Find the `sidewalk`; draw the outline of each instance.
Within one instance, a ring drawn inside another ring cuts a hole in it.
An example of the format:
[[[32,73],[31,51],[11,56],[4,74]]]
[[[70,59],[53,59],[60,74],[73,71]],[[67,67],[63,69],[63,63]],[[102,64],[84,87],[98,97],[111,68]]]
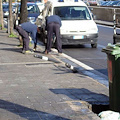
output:
[[[18,39],[14,38],[8,38],[8,34],[0,30],[0,120],[100,120],[100,119],[95,112],[95,108],[96,110],[100,109],[99,105],[105,105],[109,100],[109,92],[108,88],[103,85],[99,83],[95,80],[87,76],[82,74],[82,72],[77,73],[73,73],[71,70],[66,67],[63,61],[61,61],[61,57],[56,54],[52,55],[46,55],[50,58],[59,61],[59,63],[55,63],[51,61],[46,61],[39,58],[35,58],[34,55],[26,55],[21,53],[21,48],[16,47],[19,43]],[[33,54],[42,55],[43,47],[39,46],[37,52]]]

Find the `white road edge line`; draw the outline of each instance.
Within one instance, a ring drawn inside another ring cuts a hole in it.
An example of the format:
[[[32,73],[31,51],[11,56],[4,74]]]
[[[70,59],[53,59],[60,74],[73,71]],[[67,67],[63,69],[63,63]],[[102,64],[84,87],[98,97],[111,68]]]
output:
[[[83,68],[89,71],[90,70],[96,71],[95,69],[77,60],[69,56],[64,53],[62,53],[62,56],[68,59],[77,64]],[[105,48],[105,46],[99,44],[98,47]],[[57,52],[57,50],[53,48],[51,49],[56,52]],[[98,70],[97,72],[105,76],[107,75],[104,75],[104,74],[99,72]]]
[[[63,53],[62,55],[70,60],[75,63],[79,65],[87,70],[95,70],[93,68],[77,60]]]
[[[81,66],[83,69],[85,69],[86,71],[88,71],[88,72],[86,73],[90,78],[93,78],[93,80],[96,79],[98,83],[102,84],[102,85],[105,85],[108,88],[109,85],[108,85],[108,80],[101,76],[106,76],[106,75],[104,75],[104,74],[98,71],[96,71],[95,69],[63,53],[62,54],[61,56],[65,57],[66,58],[79,65],[79,66]],[[95,72],[96,71],[96,73],[98,73],[98,75],[95,74],[95,73],[91,72],[89,73],[89,71],[94,71]],[[53,51],[57,52],[57,50],[55,49],[54,48],[52,49]],[[91,76],[91,75],[93,75]],[[92,77],[92,76],[94,76]],[[105,80],[105,81],[104,80]],[[107,80],[107,81],[106,80]],[[103,82],[104,81],[104,82]]]
[[[95,70],[95,69],[77,60],[69,56],[64,53],[62,53],[62,57],[63,56],[67,58],[73,62],[77,64],[87,70]],[[99,44],[98,47],[105,48],[105,46]],[[56,52],[57,52],[57,50],[53,48],[52,50]]]
[[[87,70],[95,70],[93,68],[75,59],[69,56],[64,53],[62,53],[62,57],[63,56],[66,58],[79,65]],[[52,50],[56,52],[57,50],[53,48]]]

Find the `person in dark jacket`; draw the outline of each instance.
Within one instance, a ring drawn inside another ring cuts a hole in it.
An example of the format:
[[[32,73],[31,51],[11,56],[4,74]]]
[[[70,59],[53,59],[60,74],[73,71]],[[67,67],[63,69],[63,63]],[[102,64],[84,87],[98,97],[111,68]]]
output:
[[[19,25],[15,26],[17,27],[15,28],[22,37],[23,41],[23,50],[22,48],[23,53],[31,53],[33,52],[29,50],[29,40],[30,42],[29,34],[31,36],[33,41],[34,41],[34,50],[36,50],[37,44],[37,39],[38,31],[37,33],[38,28],[37,25],[33,24],[30,22],[27,22],[23,23]]]
[[[62,53],[62,42],[60,36],[60,27],[62,26],[61,19],[59,16],[55,15],[52,15],[46,18],[46,22],[47,36],[47,43],[46,47],[45,54],[49,54],[49,52],[51,52],[52,43],[53,33],[55,34],[56,38],[56,43],[57,47],[56,45],[58,52],[58,53]]]

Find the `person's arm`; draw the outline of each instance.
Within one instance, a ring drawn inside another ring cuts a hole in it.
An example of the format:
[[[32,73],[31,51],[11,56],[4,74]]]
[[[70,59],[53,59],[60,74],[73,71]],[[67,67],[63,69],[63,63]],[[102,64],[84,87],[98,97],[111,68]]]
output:
[[[32,31],[31,35],[32,39],[34,42],[34,47],[37,46],[37,30],[35,31],[36,30]]]
[[[60,27],[62,26],[61,20],[62,19],[58,16]]]
[[[61,19],[60,21],[60,28],[62,26]]]

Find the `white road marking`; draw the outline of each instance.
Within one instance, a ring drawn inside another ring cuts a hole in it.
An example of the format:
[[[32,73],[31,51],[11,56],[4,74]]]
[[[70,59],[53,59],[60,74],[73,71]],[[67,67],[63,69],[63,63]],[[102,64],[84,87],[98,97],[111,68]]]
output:
[[[95,70],[95,69],[77,60],[63,53],[62,56],[63,56],[75,63],[87,70]],[[98,44],[98,47],[105,48],[105,46]],[[51,49],[56,52],[58,51],[55,49]],[[103,58],[96,58],[99,59],[103,59]],[[104,58],[104,60],[105,59],[107,58]],[[90,59],[89,57],[88,59]],[[84,59],[85,59],[85,58],[84,57]]]
[[[91,67],[75,59],[63,53],[62,56],[63,56],[67,58],[73,62],[86,69],[87,70],[93,70],[95,69]]]
[[[62,52],[62,56],[68,59],[82,67],[86,69],[87,70],[95,70],[93,68],[77,60],[63,53]],[[51,49],[54,51],[56,51],[56,49]]]
[[[81,66],[80,71],[81,69],[84,73],[85,74],[92,78],[96,80],[101,84],[106,86],[108,89],[109,84],[108,81],[108,77],[102,73],[98,71],[97,71],[93,68],[75,59],[63,53],[62,53],[61,57],[62,56],[68,59],[74,63],[75,63],[80,66]],[[106,46],[100,45],[97,46],[104,48]],[[55,49],[51,49],[56,52],[58,51]],[[85,72],[84,70],[85,68]]]

